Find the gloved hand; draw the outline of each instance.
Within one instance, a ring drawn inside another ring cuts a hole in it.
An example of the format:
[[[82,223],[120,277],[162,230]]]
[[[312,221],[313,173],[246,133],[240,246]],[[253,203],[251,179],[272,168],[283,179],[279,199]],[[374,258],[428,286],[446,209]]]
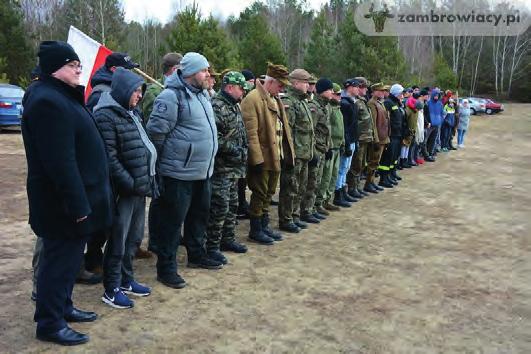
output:
[[[308,166],[311,167],[315,167],[319,164],[319,160],[320,160],[319,156],[315,155],[314,156],[308,163]]]
[[[358,151],[359,149],[359,142],[355,142],[355,150],[353,151]]]
[[[353,151],[348,147],[346,147],[343,154],[344,157],[351,157],[353,155]]]
[[[264,163],[262,163],[255,165],[251,166],[251,165],[248,167],[250,171],[251,171],[256,174],[258,174],[262,173],[263,169]]]
[[[333,152],[330,148],[325,154],[325,160],[331,160],[333,156]]]
[[[339,149],[340,154],[341,156],[344,155],[345,151],[345,146],[343,145],[341,145]]]

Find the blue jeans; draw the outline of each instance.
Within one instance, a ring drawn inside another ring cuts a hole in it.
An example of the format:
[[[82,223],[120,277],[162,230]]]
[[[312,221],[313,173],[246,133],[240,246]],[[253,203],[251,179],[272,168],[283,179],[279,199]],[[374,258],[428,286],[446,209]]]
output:
[[[352,160],[352,156],[347,157],[345,156],[341,156],[340,159],[338,177],[336,183],[336,190],[343,188],[346,184],[346,177],[351,165]],[[354,155],[356,145],[355,143],[351,143],[350,146],[350,151],[351,149]]]
[[[467,132],[467,130],[463,129],[458,129],[458,135],[457,139],[458,141],[458,145],[462,145],[464,143],[464,139]]]

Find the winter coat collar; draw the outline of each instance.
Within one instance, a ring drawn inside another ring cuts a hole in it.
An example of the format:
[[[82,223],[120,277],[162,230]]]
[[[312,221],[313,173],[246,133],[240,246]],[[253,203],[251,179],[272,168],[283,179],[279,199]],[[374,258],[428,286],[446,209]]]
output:
[[[50,84],[55,87],[66,95],[70,96],[84,106],[85,104],[84,96],[85,88],[84,86],[80,85],[73,87],[58,79],[52,76],[48,75],[42,75],[39,80]]]
[[[308,99],[309,97],[309,95],[291,86],[290,85],[287,89],[287,93],[292,96],[296,98],[301,100]]]
[[[218,94],[217,97],[218,98],[223,101],[232,105],[235,105],[239,102],[236,100],[222,89]]]

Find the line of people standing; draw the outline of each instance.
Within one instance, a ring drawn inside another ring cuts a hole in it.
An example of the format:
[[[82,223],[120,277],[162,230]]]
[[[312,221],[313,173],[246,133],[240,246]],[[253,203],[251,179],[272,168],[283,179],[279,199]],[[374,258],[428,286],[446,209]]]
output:
[[[73,346],[88,341],[88,336],[70,328],[66,322],[89,322],[98,319],[95,313],[76,309],[71,302],[73,283],[82,266],[83,252],[89,240],[100,253],[105,242],[101,261],[104,290],[101,301],[115,308],[131,308],[135,304],[128,296],[147,297],[152,289],[136,280],[132,263],[144,236],[146,199],[152,198],[148,216],[149,250],[157,255],[157,280],[168,287],[183,288],[187,282],[178,274],[176,256],[179,244],[186,247],[188,267],[219,269],[229,262],[224,252],[246,253],[248,249],[235,234],[236,217],[245,199],[243,177],[251,191],[248,213],[250,218],[249,241],[271,246],[285,237],[271,225],[270,206],[279,182],[278,229],[288,233],[297,233],[327,219],[330,215],[386,188],[394,188],[401,178],[396,171],[426,159],[432,161],[440,138],[443,150],[450,138],[447,129],[439,139],[442,122],[455,125],[456,110],[450,103],[440,110],[438,90],[420,89],[405,90],[401,85],[369,84],[365,77],[346,79],[342,87],[326,78],[317,79],[301,67],[290,72],[284,66],[269,64],[263,80],[255,80],[251,72],[227,71],[221,78],[221,90],[212,93],[211,65],[203,55],[191,52],[184,55],[169,53],[163,59],[164,89],[151,85],[146,88],[142,78],[129,70],[135,66],[126,55],[113,55],[117,65],[105,66],[111,72],[106,82],[95,86],[96,99],[91,95],[92,109],[84,104],[83,87],[79,85],[81,64],[75,51],[66,42],[42,42],[39,51],[40,78],[30,86],[24,99],[23,134],[28,163],[28,192],[31,225],[42,245],[35,253],[37,339]],[[460,125],[461,142],[468,126]]]

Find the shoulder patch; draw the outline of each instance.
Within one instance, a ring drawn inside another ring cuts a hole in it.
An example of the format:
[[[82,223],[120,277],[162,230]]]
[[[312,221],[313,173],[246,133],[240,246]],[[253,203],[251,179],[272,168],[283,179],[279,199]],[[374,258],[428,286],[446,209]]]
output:
[[[166,104],[164,102],[160,102],[156,105],[156,109],[158,113],[162,113],[166,112],[168,108]]]

